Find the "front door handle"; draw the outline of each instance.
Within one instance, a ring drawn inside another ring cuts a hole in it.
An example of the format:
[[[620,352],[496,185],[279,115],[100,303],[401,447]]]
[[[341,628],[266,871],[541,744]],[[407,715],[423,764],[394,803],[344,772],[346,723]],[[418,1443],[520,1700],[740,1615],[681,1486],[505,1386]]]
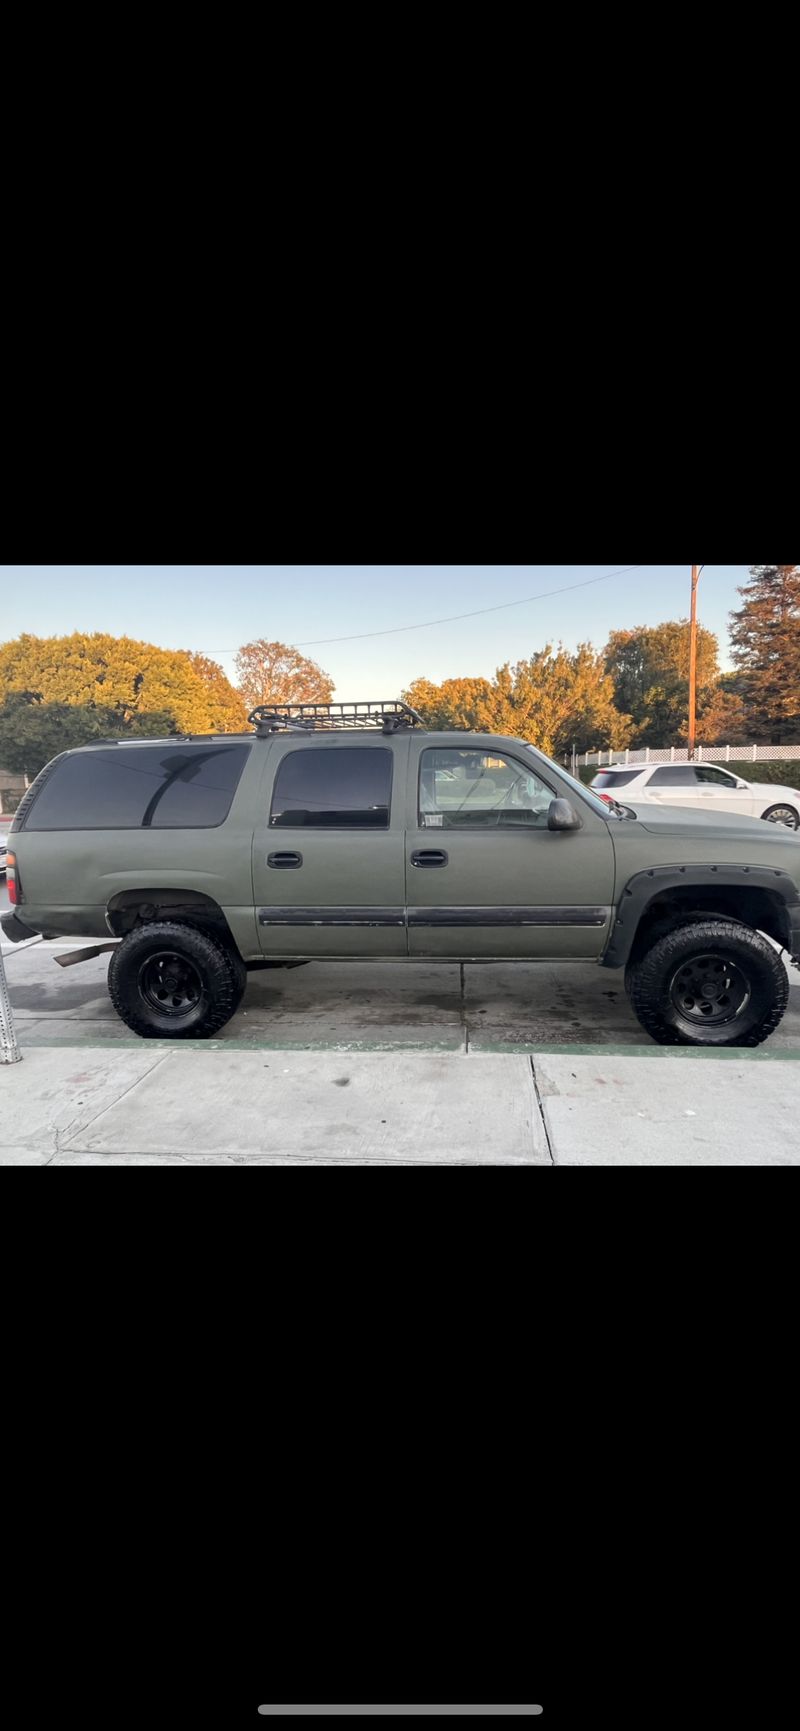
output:
[[[303,855],[297,852],[274,852],[267,855],[267,865],[274,869],[297,869],[301,867],[303,862]]]
[[[410,856],[412,865],[416,867],[445,867],[448,863],[448,854],[443,850],[416,850]]]

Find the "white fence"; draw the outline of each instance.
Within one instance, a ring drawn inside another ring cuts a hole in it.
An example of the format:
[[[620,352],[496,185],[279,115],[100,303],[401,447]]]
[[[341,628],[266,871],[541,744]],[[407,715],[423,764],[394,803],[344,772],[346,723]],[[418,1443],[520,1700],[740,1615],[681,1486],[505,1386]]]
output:
[[[696,746],[695,761],[718,762],[745,762],[800,760],[800,744],[782,746],[743,744],[744,745]],[[577,754],[575,761],[578,766],[601,765],[615,763],[635,764],[681,762],[688,761],[688,749],[684,747],[665,748],[641,748],[633,750],[609,750]]]

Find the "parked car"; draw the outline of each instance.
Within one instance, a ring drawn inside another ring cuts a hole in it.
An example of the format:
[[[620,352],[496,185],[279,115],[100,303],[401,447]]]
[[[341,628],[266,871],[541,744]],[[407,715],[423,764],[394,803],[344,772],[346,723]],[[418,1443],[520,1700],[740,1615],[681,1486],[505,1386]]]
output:
[[[7,837],[5,833],[0,830],[0,877],[5,877],[6,873],[7,847]]]
[[[598,795],[608,801],[621,797],[635,806],[641,803],[684,807],[694,810],[707,809],[754,817],[797,831],[800,827],[800,791],[775,784],[748,782],[717,766],[695,762],[670,764],[629,766],[618,764],[599,771],[590,784]]]
[[[329,960],[593,962],[623,972],[634,1010],[651,1038],[664,1045],[757,1046],[777,1028],[788,1002],[788,978],[780,948],[800,964],[800,835],[704,805],[686,812],[653,800],[636,808],[602,800],[538,750],[518,739],[475,733],[428,732],[405,703],[261,707],[251,713],[249,734],[111,742],[69,750],[50,762],[23,796],[9,835],[8,876],[11,911],[2,917],[2,930],[15,943],[31,936],[90,935],[103,941],[57,959],[62,966],[109,949],[109,992],[122,1021],[143,1037],[192,1038],[214,1035],[242,1001],[250,968]]]

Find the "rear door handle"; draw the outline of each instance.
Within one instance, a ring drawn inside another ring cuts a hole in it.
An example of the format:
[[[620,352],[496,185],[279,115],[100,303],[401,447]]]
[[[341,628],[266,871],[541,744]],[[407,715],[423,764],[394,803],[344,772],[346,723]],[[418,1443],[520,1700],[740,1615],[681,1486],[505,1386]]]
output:
[[[303,862],[302,854],[295,852],[275,852],[267,855],[267,863],[270,868],[277,869],[296,869],[301,867]]]
[[[443,850],[417,850],[411,853],[411,864],[416,867],[445,867],[448,862],[448,854]]]

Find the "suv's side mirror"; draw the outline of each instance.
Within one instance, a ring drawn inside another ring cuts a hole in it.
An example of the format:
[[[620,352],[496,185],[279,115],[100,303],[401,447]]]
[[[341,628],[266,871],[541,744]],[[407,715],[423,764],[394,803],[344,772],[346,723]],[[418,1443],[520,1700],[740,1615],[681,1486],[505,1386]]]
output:
[[[736,785],[737,790],[746,790],[750,785],[744,780],[740,778],[737,778]]]
[[[553,831],[566,831],[575,830],[581,827],[581,821],[570,801],[564,798],[554,798],[549,806],[548,815],[548,830]]]

